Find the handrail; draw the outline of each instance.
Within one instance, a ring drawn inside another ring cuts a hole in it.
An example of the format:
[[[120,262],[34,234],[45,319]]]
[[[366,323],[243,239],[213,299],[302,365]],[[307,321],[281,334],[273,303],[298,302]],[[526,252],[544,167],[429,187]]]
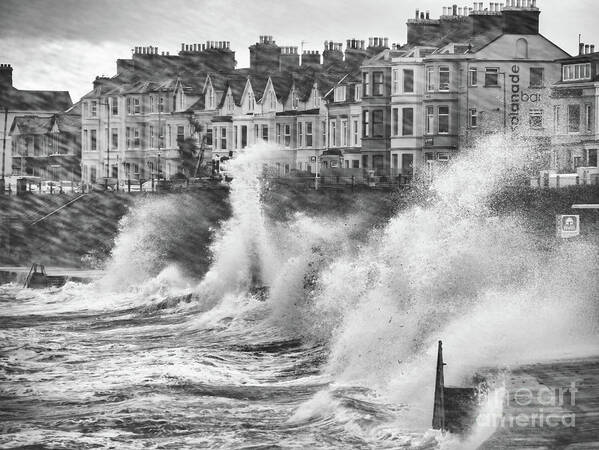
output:
[[[84,193],[82,194],[81,194],[77,197],[73,199],[46,215],[41,218],[36,220],[29,225],[33,226],[51,216],[57,212],[68,206],[88,194]]]

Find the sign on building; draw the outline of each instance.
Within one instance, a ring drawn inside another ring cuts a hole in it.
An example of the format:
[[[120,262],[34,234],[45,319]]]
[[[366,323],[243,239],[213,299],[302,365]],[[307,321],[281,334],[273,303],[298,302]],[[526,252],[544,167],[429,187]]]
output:
[[[563,238],[568,238],[578,236],[580,233],[580,220],[579,215],[557,215],[556,218],[557,232],[557,236]]]

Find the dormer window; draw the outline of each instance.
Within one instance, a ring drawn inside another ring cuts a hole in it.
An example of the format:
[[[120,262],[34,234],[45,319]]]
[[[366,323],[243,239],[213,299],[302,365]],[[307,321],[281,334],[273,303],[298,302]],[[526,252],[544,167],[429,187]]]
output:
[[[585,80],[591,78],[591,63],[583,63],[581,64],[571,64],[563,66],[563,81]]]
[[[346,100],[346,90],[347,90],[346,86],[338,86],[335,88],[334,95],[334,101],[337,102],[345,102]]]

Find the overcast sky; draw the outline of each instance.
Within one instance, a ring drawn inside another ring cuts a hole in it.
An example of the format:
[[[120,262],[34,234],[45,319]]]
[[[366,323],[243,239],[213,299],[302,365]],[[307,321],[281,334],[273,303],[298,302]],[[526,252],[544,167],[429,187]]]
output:
[[[181,43],[201,43],[207,40],[230,41],[240,68],[249,65],[248,46],[257,41],[259,35],[272,35],[279,45],[294,45],[300,47],[303,40],[305,49],[321,50],[326,39],[345,43],[346,39],[355,38],[367,40],[369,36],[387,37],[393,42],[406,43],[406,19],[413,17],[415,9],[430,10],[433,18],[440,16],[443,6],[450,6],[453,1],[428,0],[209,0],[15,0],[0,0],[0,62],[12,64],[14,85],[22,89],[69,90],[74,102],[91,89],[91,84],[96,75],[114,75],[116,71],[116,58],[129,58],[134,46],[158,46],[160,51],[178,52]],[[571,54],[577,53],[579,32],[584,42],[599,44],[599,26],[596,0],[536,0],[541,12],[541,33]],[[461,1],[458,5],[471,6],[472,2]]]

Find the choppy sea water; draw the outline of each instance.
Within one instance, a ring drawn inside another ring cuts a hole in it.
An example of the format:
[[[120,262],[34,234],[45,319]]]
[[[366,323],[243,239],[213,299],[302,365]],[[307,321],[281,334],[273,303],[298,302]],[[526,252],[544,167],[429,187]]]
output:
[[[597,291],[599,276],[596,244],[582,240],[563,242],[531,232],[524,216],[494,217],[487,208],[487,201],[524,161],[525,147],[510,137],[492,136],[449,166],[433,183],[430,199],[396,214],[384,227],[365,231],[363,216],[297,215],[274,222],[263,213],[262,162],[272,156],[272,148],[256,146],[232,162],[231,218],[212,231],[211,265],[203,276],[191,277],[175,263],[155,265],[190,246],[177,233],[178,229],[194,230],[198,222],[181,220],[177,205],[158,197],[141,203],[124,218],[103,278],[89,285],[69,284],[59,289],[32,291],[13,284],[0,287],[0,447],[73,448],[475,448],[496,431],[493,427],[476,426],[468,436],[454,436],[431,430],[437,340],[444,340],[447,384],[466,386],[480,367],[509,368],[510,364],[593,354],[599,347]],[[481,412],[501,415],[501,404],[482,404]]]
[[[175,299],[166,307],[160,298],[146,300],[155,307],[127,305],[111,311],[90,308],[92,289],[79,286],[68,286],[61,290],[25,291],[13,285],[0,289],[2,349],[0,363],[2,446],[41,445],[50,448],[180,448],[184,446],[196,448],[307,448],[393,447],[414,442],[435,442],[433,435],[427,438],[394,428],[400,406],[389,403],[364,387],[335,386],[322,370],[327,356],[322,344],[302,340],[264,323],[265,307],[257,300],[248,298],[249,310],[237,317],[223,317],[200,329],[194,325],[194,308],[184,301],[182,305]],[[302,407],[319,393],[315,404]]]

